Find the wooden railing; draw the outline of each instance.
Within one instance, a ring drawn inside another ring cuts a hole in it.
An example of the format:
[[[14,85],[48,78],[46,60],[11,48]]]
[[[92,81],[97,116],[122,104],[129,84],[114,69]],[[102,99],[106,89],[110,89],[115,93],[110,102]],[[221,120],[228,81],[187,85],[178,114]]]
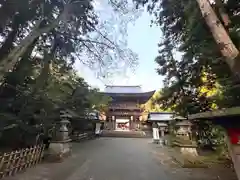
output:
[[[0,156],[0,179],[4,177],[13,175],[18,172],[22,171],[33,166],[41,161],[44,153],[44,145],[37,145],[30,148],[20,149],[22,150],[13,151],[9,153],[4,153],[4,154]]]

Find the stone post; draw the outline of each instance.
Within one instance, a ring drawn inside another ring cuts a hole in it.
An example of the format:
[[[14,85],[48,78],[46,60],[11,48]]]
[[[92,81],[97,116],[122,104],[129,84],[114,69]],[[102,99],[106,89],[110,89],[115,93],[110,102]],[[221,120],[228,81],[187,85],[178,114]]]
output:
[[[164,140],[165,136],[164,138],[165,135],[165,131],[168,125],[166,123],[162,122],[163,123],[158,123],[158,124],[160,131],[160,144],[163,145],[164,143],[165,138]]]
[[[48,160],[55,161],[62,161],[63,159],[71,154],[71,146],[70,144],[71,140],[69,137],[69,132],[67,126],[70,123],[68,114],[64,113],[60,117],[60,121],[56,123],[56,128],[55,135],[50,143],[48,151],[46,152],[46,156]]]

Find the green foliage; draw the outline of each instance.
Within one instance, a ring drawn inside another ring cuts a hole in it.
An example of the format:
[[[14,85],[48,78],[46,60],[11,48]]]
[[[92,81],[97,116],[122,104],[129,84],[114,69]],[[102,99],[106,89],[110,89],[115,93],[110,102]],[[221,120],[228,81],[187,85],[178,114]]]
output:
[[[8,125],[16,124],[17,132],[22,132],[27,138],[30,133],[34,138],[38,134],[46,131],[54,126],[54,121],[59,119],[59,109],[68,109],[78,113],[78,115],[83,115],[88,110],[96,110],[103,111],[106,109],[110,99],[101,94],[98,89],[92,89],[82,78],[77,75],[72,65],[77,61],[86,66],[90,67],[100,77],[107,77],[112,70],[117,71],[121,71],[125,68],[133,68],[138,60],[136,54],[127,47],[125,36],[128,23],[132,21],[137,17],[138,11],[131,8],[125,0],[117,2],[111,0],[109,6],[113,13],[105,19],[101,19],[98,11],[95,7],[95,2],[91,0],[74,0],[68,1],[56,0],[42,1],[22,0],[24,1],[11,0],[11,1],[0,1],[0,35],[1,39],[0,46],[0,78],[1,82],[0,91],[0,113],[4,115],[2,119],[3,127],[13,127]],[[118,32],[112,30],[117,28],[120,27]],[[22,138],[22,142],[28,141]],[[109,19],[114,21],[108,23]],[[33,131],[32,135],[29,130]]]
[[[219,108],[239,105],[239,97],[237,91],[239,91],[239,82],[232,76],[228,67],[223,60],[218,47],[213,39],[212,35],[207,26],[201,14],[196,1],[184,1],[165,0],[161,1],[135,1],[139,4],[145,5],[148,7],[148,11],[155,17],[154,23],[160,26],[164,36],[163,40],[159,44],[159,56],[155,59],[159,66],[158,71],[159,74],[165,76],[164,85],[161,102],[165,108],[174,106],[176,111],[183,115],[195,113],[212,109],[212,104],[215,103]],[[230,0],[225,2],[224,6],[232,22],[229,31],[231,37],[237,47],[239,47],[239,35],[238,28],[240,24],[238,20],[240,16],[233,13],[239,11],[239,3],[235,0]],[[217,87],[221,92],[219,92],[213,96],[207,96],[207,92],[202,94],[201,90],[205,87],[211,91]],[[203,80],[203,76],[207,76],[205,81]],[[217,12],[217,7],[213,6],[213,7]]]
[[[158,100],[161,96],[161,91],[156,91],[153,95],[145,104],[141,105],[141,107],[143,110],[143,111],[148,113],[149,112],[160,112],[162,111],[161,107],[157,101],[158,101]]]
[[[232,76],[230,70],[220,52],[219,46],[216,43],[204,19],[201,14],[197,1],[187,0],[161,0],[153,1],[149,0],[145,1],[138,0],[134,0],[138,6],[146,6],[149,13],[153,15],[153,23],[160,27],[163,33],[163,37],[159,44],[159,54],[156,60],[158,67],[158,73],[165,77],[164,82],[164,87],[161,91],[161,96],[158,101],[161,105],[163,109],[171,108],[176,112],[184,116],[218,108],[225,108],[235,106],[239,106],[239,86],[239,80]],[[229,0],[227,1],[222,1],[223,5],[231,21],[231,25],[227,29],[231,38],[236,46],[239,47],[240,39],[239,29],[240,25],[239,16],[236,12],[239,12],[240,4],[238,0]],[[222,133],[223,131],[211,124],[198,122],[199,140],[205,141],[209,144],[221,144],[223,139]],[[213,2],[212,6],[220,20],[221,19],[218,8]]]

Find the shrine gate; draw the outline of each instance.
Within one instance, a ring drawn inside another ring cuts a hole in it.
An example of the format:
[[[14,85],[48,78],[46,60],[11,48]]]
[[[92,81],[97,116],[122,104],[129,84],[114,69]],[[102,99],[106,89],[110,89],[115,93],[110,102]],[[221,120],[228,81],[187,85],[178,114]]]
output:
[[[104,94],[111,97],[112,99],[108,110],[106,113],[106,128],[112,130],[119,130],[124,131],[133,130],[137,128],[139,128],[140,121],[142,117],[142,112],[143,112],[140,106],[142,104],[146,103],[152,96],[155,92],[156,91],[144,92],[142,91],[141,86],[107,86],[106,85]]]

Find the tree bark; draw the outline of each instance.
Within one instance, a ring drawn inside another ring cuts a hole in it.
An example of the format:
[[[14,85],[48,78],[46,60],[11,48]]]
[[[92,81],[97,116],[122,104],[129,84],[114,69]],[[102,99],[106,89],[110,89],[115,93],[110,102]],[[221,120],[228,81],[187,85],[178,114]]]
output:
[[[226,61],[229,66],[233,72],[234,73],[238,75],[236,76],[240,76],[240,58],[239,51],[232,41],[229,35],[221,22],[212,8],[211,5],[208,0],[197,0],[200,10],[213,36],[213,37],[218,45],[222,54],[226,59]]]
[[[15,1],[11,1],[7,0],[9,1],[1,1],[2,8],[0,10],[0,32],[4,32],[3,31],[6,25],[10,22],[12,17],[16,11],[18,6],[18,3],[14,0]]]
[[[22,85],[24,82],[27,76],[29,76],[32,72],[32,66],[35,64],[29,60],[32,52],[36,44],[37,40],[37,38],[34,43],[30,45],[30,46],[26,52],[23,56],[23,58],[15,65],[14,70],[14,71],[6,75],[4,79],[4,84],[3,82],[0,88],[0,97],[8,98],[10,97],[14,97],[16,96],[17,88],[18,85]]]
[[[18,15],[15,15],[14,19],[13,17],[12,27],[11,25],[12,30],[8,35],[3,43],[2,47],[0,49],[0,60],[7,56],[8,54],[14,46],[13,44],[15,39],[16,39],[16,35],[17,36],[19,31],[20,23],[18,20]]]
[[[28,48],[34,41],[34,40],[40,36],[44,33],[48,33],[58,25],[61,20],[63,20],[68,13],[68,6],[66,6],[63,11],[56,19],[52,21],[52,23],[42,28],[39,27],[42,21],[43,20],[39,20],[37,21],[35,26],[30,34],[24,39],[20,42],[18,46],[13,49],[9,54],[9,55],[1,60],[0,61],[0,82],[3,78],[5,73],[12,69],[14,66],[19,60],[19,59],[25,52]]]
[[[48,80],[50,73],[52,61],[53,56],[48,54],[47,52],[43,53],[45,54],[44,56],[43,67],[40,74],[36,79],[36,84],[34,86],[33,95],[38,91],[44,89]],[[54,52],[50,53],[53,54],[53,53]]]
[[[29,103],[30,99],[34,97],[37,93],[41,93],[41,96],[43,96],[42,92],[41,92],[44,88],[48,80],[50,73],[51,68],[52,56],[51,56],[46,52],[44,52],[43,67],[41,71],[39,76],[36,79],[36,83],[34,84],[33,89],[30,95],[28,95],[25,99],[25,101],[22,106],[18,114],[19,118],[20,117],[24,114],[25,111],[24,111],[27,106]],[[50,53],[53,54],[53,52]]]
[[[223,3],[222,0],[215,0],[216,5],[218,9],[219,14],[223,23],[225,28],[228,28],[231,23],[231,21],[227,13]]]
[[[2,31],[4,30],[6,25],[10,22],[11,22],[14,15],[24,13],[22,12],[26,13],[29,9],[33,9],[37,10],[38,6],[42,3],[42,0],[33,0],[30,2],[29,3],[27,7],[24,5],[28,4],[26,2],[23,4],[18,0],[4,0],[6,1],[1,0],[1,4],[2,6],[0,9],[0,32],[4,32]]]

